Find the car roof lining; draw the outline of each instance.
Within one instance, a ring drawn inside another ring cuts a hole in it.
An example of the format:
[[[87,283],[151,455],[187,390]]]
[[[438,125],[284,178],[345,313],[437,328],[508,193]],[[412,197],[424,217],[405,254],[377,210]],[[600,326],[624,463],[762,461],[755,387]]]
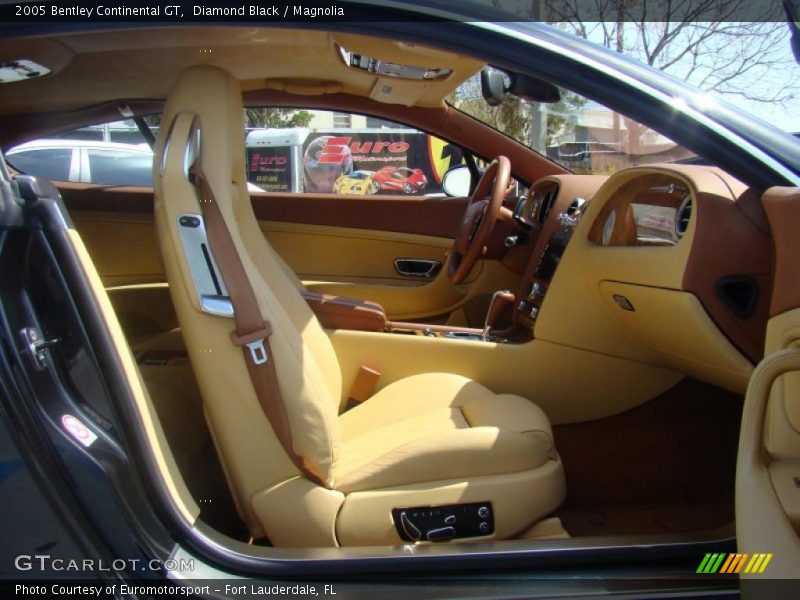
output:
[[[150,28],[72,33],[36,38],[5,38],[0,41],[0,59],[4,62],[28,58],[52,70],[52,74],[3,86],[0,98],[0,114],[76,110],[118,98],[138,99],[165,98],[178,74],[187,67],[199,64],[212,64],[230,71],[241,83],[243,92],[264,89],[298,90],[308,93],[339,92],[372,98],[382,102],[407,106],[439,107],[445,97],[484,66],[482,61],[417,44],[350,33],[257,27]],[[386,77],[347,66],[341,58],[337,45],[352,52],[399,64],[449,69],[452,73],[438,80],[416,80]]]

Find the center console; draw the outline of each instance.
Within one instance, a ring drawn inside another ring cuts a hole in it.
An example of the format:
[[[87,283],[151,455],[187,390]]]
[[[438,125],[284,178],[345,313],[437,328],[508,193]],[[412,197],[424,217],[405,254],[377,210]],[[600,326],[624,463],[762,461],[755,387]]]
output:
[[[472,328],[409,322],[395,322],[391,321],[387,323],[387,331],[398,334],[413,335],[436,338],[440,337],[453,339],[474,340],[482,340],[482,330]]]
[[[535,323],[540,311],[549,286],[572,235],[587,205],[587,201],[582,198],[574,198],[562,212],[556,213],[555,219],[550,219],[546,226],[543,226],[525,274],[522,280],[515,309],[515,322],[532,332]]]
[[[535,266],[531,277],[526,286],[527,293],[519,300],[516,306],[518,321],[527,326],[532,327],[539,312],[550,282],[557,268],[570,237],[570,231],[559,231],[550,238],[539,258]]]

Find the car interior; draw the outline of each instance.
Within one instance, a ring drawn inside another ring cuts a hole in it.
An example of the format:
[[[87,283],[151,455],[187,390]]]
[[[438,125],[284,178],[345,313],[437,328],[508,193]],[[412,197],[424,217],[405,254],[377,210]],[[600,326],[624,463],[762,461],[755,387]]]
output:
[[[734,536],[737,466],[744,398],[755,367],[764,357],[795,345],[800,291],[792,275],[797,189],[758,190],[715,166],[668,163],[641,164],[605,174],[577,174],[447,104],[448,95],[488,65],[477,58],[427,46],[351,33],[250,28],[149,29],[0,41],[2,57],[22,54],[51,70],[49,75],[1,88],[0,142],[4,148],[66,130],[130,115],[162,115],[153,155],[153,187],[55,181],[82,246],[122,328],[142,394],[140,408],[161,465],[184,512],[234,540],[274,547],[342,547],[647,536],[726,538]],[[252,192],[245,177],[244,110],[245,106],[305,107],[352,112],[395,121],[467,148],[486,165],[467,197]],[[796,373],[786,373],[778,386],[761,385],[767,415],[752,448],[752,476],[770,477],[786,519],[798,528],[798,502],[790,498],[800,453]],[[342,59],[341,48],[360,56],[447,74],[421,81],[357,68]],[[270,54],[271,61],[253,60],[254,53]]]

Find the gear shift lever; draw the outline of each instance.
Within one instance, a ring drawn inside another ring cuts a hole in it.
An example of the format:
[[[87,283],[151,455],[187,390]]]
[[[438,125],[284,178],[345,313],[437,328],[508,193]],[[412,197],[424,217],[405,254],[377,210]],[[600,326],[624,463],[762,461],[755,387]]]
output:
[[[495,292],[492,297],[486,315],[482,338],[486,342],[489,338],[489,333],[491,329],[509,305],[513,305],[516,296],[509,290],[501,290]]]

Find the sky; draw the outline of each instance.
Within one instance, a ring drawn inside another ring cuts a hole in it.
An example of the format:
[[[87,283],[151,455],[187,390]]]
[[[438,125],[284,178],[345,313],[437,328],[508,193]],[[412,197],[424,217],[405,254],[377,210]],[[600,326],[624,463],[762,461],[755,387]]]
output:
[[[753,102],[741,97],[732,96],[726,96],[726,100],[743,110],[755,115],[765,121],[773,124],[787,132],[793,133],[800,132],[800,90],[798,90],[797,97],[793,100],[782,105]],[[759,75],[758,80],[762,83],[774,86],[780,85],[782,81],[797,78],[800,73],[800,65],[794,59],[790,44],[790,35],[788,26],[781,30],[783,34],[775,39],[776,48],[784,49],[782,53],[785,58],[785,65],[780,68],[775,68]],[[744,79],[743,85],[750,83],[750,79]]]
[[[669,68],[667,72],[701,89],[708,89],[709,79],[713,80],[715,71],[723,72],[727,62],[735,62],[737,55],[750,56],[752,60],[742,61],[745,73],[732,80],[728,86],[733,93],[712,92],[711,97],[719,98],[754,116],[787,132],[800,132],[800,66],[795,60],[791,48],[789,27],[784,23],[768,24],[764,28],[770,31],[769,35],[747,37],[714,33],[702,47],[704,52],[698,53],[702,68],[687,76],[693,60],[697,61],[698,57],[684,56]],[[472,0],[481,3],[498,5],[506,11],[527,17],[530,13],[532,0]],[[642,47],[636,43],[636,32],[627,33],[629,28],[636,28],[629,22],[626,26],[626,39],[631,40],[623,54],[642,60]],[[785,96],[794,96],[781,103],[755,101],[747,95],[768,96],[775,90],[786,88],[788,83],[789,88]],[[588,39],[603,44],[603,30],[599,23],[587,23]],[[687,33],[685,39],[677,38],[667,53],[672,57],[679,57],[686,41],[693,33]],[[716,29],[728,30],[752,23],[721,23]],[[695,35],[708,24],[696,23],[693,29]],[[570,25],[562,23],[557,27],[570,31]],[[759,64],[766,60],[770,61],[768,65]],[[659,24],[649,24],[657,28]]]
[[[771,29],[770,36],[737,39],[733,41],[721,35],[716,39],[712,38],[699,54],[699,63],[706,63],[705,69],[701,68],[690,74],[693,58],[686,55],[665,71],[703,90],[707,90],[715,75],[714,70],[717,66],[737,61],[738,53],[747,52],[748,44],[759,49],[763,46],[765,52],[753,52],[758,58],[748,61],[741,61],[743,73],[730,81],[727,93],[710,92],[711,97],[733,105],[787,132],[800,132],[800,66],[794,59],[790,43],[789,26],[766,24],[766,28]],[[784,96],[792,96],[782,102],[758,101],[748,96],[770,97],[775,91],[784,89]],[[590,30],[589,40],[599,43],[603,41],[602,28],[598,26]],[[632,47],[623,53],[641,61],[641,47]],[[672,56],[678,57],[685,44],[679,39],[673,43]],[[769,64],[758,64],[768,52]],[[742,25],[731,23],[723,26],[734,27]]]

